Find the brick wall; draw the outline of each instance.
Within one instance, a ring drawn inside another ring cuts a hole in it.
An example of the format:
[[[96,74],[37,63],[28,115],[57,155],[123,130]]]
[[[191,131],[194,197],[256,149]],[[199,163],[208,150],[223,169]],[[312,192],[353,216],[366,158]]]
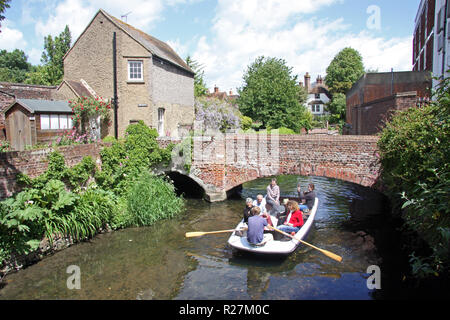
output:
[[[34,178],[45,172],[48,166],[47,156],[55,150],[52,148],[48,148],[46,149],[23,151],[16,151],[0,153],[0,199],[11,196],[14,192],[18,191],[18,187],[16,183],[17,174],[20,172],[24,173]],[[96,160],[100,158],[99,155],[101,148],[101,144],[88,144],[84,145],[78,145],[59,147],[58,151],[63,154],[66,161],[66,165],[70,167],[78,163],[86,156],[92,156]]]

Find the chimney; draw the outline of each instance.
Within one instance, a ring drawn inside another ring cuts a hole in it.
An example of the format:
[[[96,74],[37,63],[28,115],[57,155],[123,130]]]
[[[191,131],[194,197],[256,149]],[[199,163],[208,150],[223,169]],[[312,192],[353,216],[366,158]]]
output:
[[[214,93],[218,93],[219,91],[219,89],[216,85],[214,88]]]
[[[305,87],[307,91],[308,92],[309,92],[311,88],[310,84],[310,80],[311,78],[308,72],[307,72],[304,77],[305,83]]]
[[[316,82],[319,86],[320,85],[323,83],[323,80],[321,76],[319,74],[316,80]]]
[[[300,81],[299,84],[300,87],[303,87],[303,82]]]
[[[230,88],[229,95],[232,96],[233,94],[233,93],[231,89]]]

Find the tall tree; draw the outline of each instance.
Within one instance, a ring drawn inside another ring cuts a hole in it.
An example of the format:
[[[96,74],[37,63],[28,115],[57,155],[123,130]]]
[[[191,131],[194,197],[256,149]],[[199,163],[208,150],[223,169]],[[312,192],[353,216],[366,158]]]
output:
[[[5,19],[5,16],[3,14],[7,8],[10,8],[9,2],[11,1],[9,0],[0,0],[0,22],[3,20]],[[0,24],[0,28],[1,27],[1,23]],[[1,29],[0,31],[1,33]]]
[[[301,89],[297,82],[297,76],[292,76],[292,68],[287,66],[285,60],[261,56],[256,59],[248,68],[243,77],[244,83],[243,87],[238,89],[239,96],[237,103],[242,114],[262,123],[264,128],[270,127],[275,129],[282,127],[290,128],[298,133],[301,128],[306,126],[304,119],[305,114],[303,105],[306,101],[306,95],[305,91]]]
[[[186,59],[186,62],[189,67],[195,72],[194,81],[194,96],[197,97],[205,96],[207,93],[207,89],[203,79],[204,75],[203,66],[198,63],[198,62],[194,60],[188,55]]]
[[[362,57],[358,51],[352,48],[343,48],[334,58],[331,62],[326,71],[325,83],[333,94],[338,93],[346,94],[347,92],[353,85],[364,73],[364,67]]]
[[[331,124],[342,124],[345,122],[346,114],[346,95],[342,93],[336,93],[335,95],[334,93],[332,100],[327,104],[327,108],[330,113],[331,114],[329,119]]]
[[[58,36],[54,38],[50,35],[44,38],[44,52],[42,53],[41,60],[42,66],[37,66],[34,71],[30,73],[26,83],[42,84],[45,85],[57,85],[62,81],[64,74],[63,58],[71,46],[71,34],[68,26],[66,25],[64,31]]]
[[[31,69],[31,64],[27,61],[28,59],[24,51],[17,49],[13,50],[15,51],[9,52],[6,50],[0,50],[0,81],[12,82],[17,83],[21,83],[25,81],[27,74]]]

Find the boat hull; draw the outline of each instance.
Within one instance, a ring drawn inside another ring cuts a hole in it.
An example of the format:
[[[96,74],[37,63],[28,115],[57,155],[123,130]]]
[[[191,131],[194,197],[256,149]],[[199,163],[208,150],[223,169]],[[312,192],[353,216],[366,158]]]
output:
[[[269,241],[263,246],[257,247],[250,244],[247,240],[247,236],[241,236],[234,231],[228,240],[228,244],[233,248],[239,251],[251,252],[252,253],[266,255],[288,255],[295,251],[301,242],[297,240],[292,239],[288,241],[273,240]],[[319,200],[316,198],[313,208],[311,210],[308,218],[300,230],[295,235],[296,239],[304,240],[308,234],[313,225],[317,210]],[[241,229],[246,226],[242,220],[236,227],[237,230]]]

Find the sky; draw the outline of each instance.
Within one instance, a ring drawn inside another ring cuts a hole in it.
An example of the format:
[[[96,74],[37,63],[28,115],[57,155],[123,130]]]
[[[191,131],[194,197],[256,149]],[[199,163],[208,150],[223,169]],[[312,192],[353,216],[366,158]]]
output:
[[[1,22],[0,49],[13,50],[17,48],[23,50],[32,64],[40,64],[45,35],[58,36],[68,24],[72,34],[73,44],[100,8],[122,20],[167,43],[184,59],[189,55],[203,67],[205,83],[211,92],[216,85],[222,91],[237,91],[243,84],[243,76],[249,65],[259,56],[282,58],[292,70],[292,74],[298,76],[298,81],[302,81],[306,72],[310,73],[313,83],[318,75],[325,77],[327,67],[336,54],[345,47],[352,47],[361,53],[366,70],[389,71],[410,71],[412,67],[412,39],[415,17],[421,0],[125,0],[12,0],[4,14],[6,19]]]

